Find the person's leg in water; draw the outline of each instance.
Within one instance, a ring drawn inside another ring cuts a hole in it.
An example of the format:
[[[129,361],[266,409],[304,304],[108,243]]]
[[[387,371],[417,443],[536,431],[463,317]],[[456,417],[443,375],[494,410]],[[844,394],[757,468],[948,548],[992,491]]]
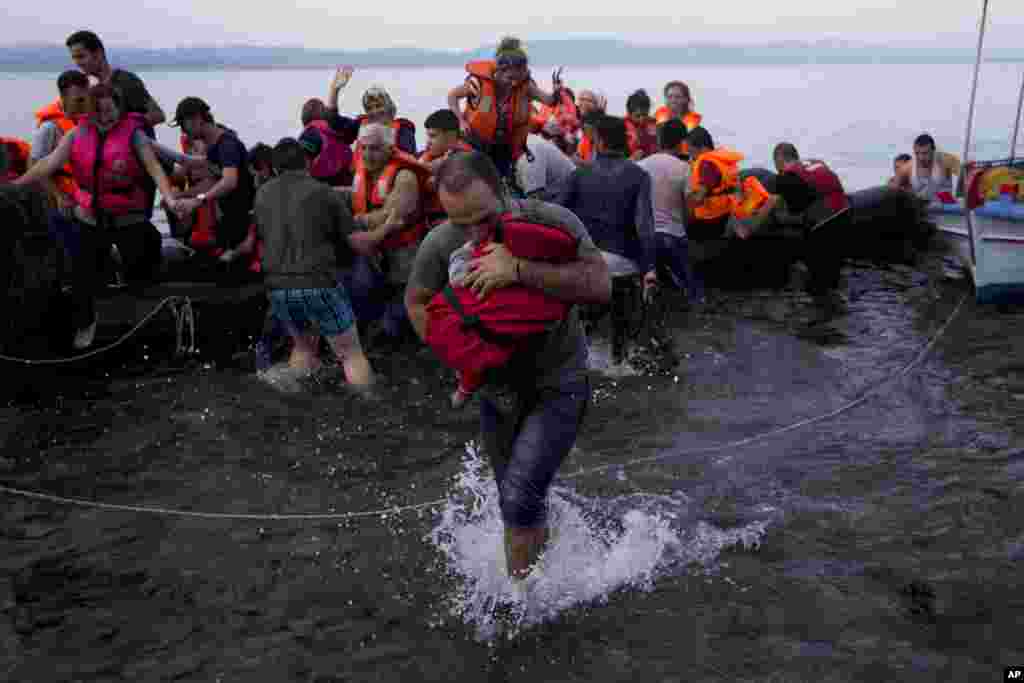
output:
[[[505,414],[486,398],[481,398],[481,425],[486,447],[494,468],[499,494],[499,503],[505,527],[505,551],[507,568],[510,578],[521,579],[526,577],[544,549],[550,534],[547,523],[547,493],[557,471],[575,443],[591,394],[589,380],[585,378],[559,389],[545,391],[535,400],[522,404],[514,415]]]
[[[357,326],[353,323],[344,333],[327,337],[328,342],[337,359],[342,365],[347,382],[355,387],[370,387],[374,382],[374,375],[369,362],[361,346]]]
[[[275,344],[285,336],[291,336],[283,323],[274,314],[272,307],[268,307],[264,320],[262,333],[255,346],[255,358],[257,371],[267,371],[273,366],[273,353]]]
[[[614,363],[619,364],[625,360],[630,335],[632,331],[630,325],[638,305],[639,288],[634,275],[616,277],[612,278],[612,306],[611,310],[612,326],[612,359]]]
[[[681,237],[663,232],[655,232],[657,265],[659,280],[672,283],[675,287],[681,291],[688,301],[692,301],[696,293],[689,261],[688,241],[686,237]]]

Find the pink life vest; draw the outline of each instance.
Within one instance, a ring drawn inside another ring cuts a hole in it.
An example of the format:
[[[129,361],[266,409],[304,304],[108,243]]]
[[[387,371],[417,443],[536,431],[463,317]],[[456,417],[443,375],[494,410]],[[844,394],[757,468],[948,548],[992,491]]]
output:
[[[83,119],[76,130],[71,152],[71,164],[77,187],[74,193],[74,200],[83,209],[93,214],[100,208],[107,213],[114,216],[143,211],[147,208],[148,196],[145,187],[146,171],[138,159],[133,143],[133,136],[144,124],[144,118],[138,114],[125,114],[104,136],[88,119]]]
[[[310,123],[307,129],[312,127],[319,133],[322,144],[320,153],[313,162],[310,173],[316,179],[326,181],[336,178],[340,173],[351,170],[353,155],[350,146],[344,143],[338,133],[331,128],[325,120],[315,120]]]

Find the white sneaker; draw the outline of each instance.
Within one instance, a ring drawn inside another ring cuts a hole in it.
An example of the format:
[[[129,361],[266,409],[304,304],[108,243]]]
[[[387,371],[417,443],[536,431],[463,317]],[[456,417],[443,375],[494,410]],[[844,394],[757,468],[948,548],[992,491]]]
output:
[[[93,322],[87,327],[77,330],[73,342],[73,347],[77,350],[83,350],[88,348],[93,344],[97,327],[98,318],[95,316]]]

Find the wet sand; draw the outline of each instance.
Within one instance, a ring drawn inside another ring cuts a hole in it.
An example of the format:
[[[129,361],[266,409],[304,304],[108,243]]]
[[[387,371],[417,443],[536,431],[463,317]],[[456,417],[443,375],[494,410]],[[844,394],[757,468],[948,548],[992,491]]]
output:
[[[936,257],[917,267],[848,267],[849,313],[829,323],[813,325],[810,300],[794,291],[713,292],[710,310],[673,316],[677,364],[652,363],[636,374],[595,373],[595,401],[578,446],[555,488],[561,537],[551,555],[601,570],[592,577],[564,576],[551,564],[542,588],[563,594],[524,608],[529,618],[508,637],[484,638],[476,617],[487,612],[478,587],[502,584],[487,510],[453,516],[474,500],[466,444],[476,438],[476,414],[446,407],[453,379],[426,351],[370,356],[383,381],[377,400],[360,399],[329,378],[296,395],[274,391],[227,352],[177,365],[143,359],[143,349],[85,382],[80,371],[45,375],[64,388],[60,399],[43,389],[1,411],[3,484],[74,498],[182,510],[240,513],[346,513],[448,498],[434,510],[337,521],[217,520],[83,508],[4,496],[0,499],[0,677],[14,681],[234,681],[555,680],[764,681],[995,680],[1004,666],[1023,663],[1024,455],[1021,420],[1024,409],[1024,311],[978,308],[969,300],[922,364],[857,407],[805,428],[729,448],[713,448],[840,408],[911,363],[965,294],[964,283],[943,281]],[[567,608],[566,591],[590,597]],[[472,562],[493,552],[495,567]]]

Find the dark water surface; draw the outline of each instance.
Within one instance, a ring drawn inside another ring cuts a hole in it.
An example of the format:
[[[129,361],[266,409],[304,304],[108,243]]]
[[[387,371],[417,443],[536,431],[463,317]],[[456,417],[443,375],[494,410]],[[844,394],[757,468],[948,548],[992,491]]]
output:
[[[0,500],[0,678],[13,681],[368,681],[372,680],[998,681],[1004,666],[1024,663],[1024,439],[1024,311],[977,308],[969,299],[923,363],[864,402],[827,420],[741,445],[714,448],[841,408],[911,363],[965,294],[964,283],[943,281],[936,256],[917,268],[852,266],[846,270],[851,299],[847,315],[816,325],[811,301],[793,291],[713,292],[711,309],[674,317],[678,366],[637,373],[597,372],[595,407],[553,498],[554,545],[523,593],[513,591],[500,568],[500,529],[482,460],[466,445],[476,438],[475,411],[453,412],[444,403],[453,381],[427,352],[370,357],[385,382],[377,400],[356,398],[332,380],[298,394],[281,393],[259,381],[239,362],[205,360],[174,369],[133,357],[131,368],[46,375],[64,394],[2,409],[3,484],[110,503],[234,513],[345,513],[447,498],[437,509],[337,521],[216,520],[73,507],[3,495]]]

